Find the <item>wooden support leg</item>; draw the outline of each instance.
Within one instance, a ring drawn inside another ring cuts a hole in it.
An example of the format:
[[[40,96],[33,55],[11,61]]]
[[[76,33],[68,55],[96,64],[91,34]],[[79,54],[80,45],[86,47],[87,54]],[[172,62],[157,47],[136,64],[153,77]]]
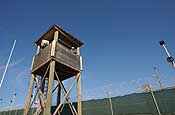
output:
[[[46,106],[44,110],[44,115],[51,115],[51,111],[52,97],[52,93],[54,80],[54,76],[55,66],[55,61],[51,61],[50,66],[49,80],[48,84],[48,88],[46,102]]]
[[[44,95],[45,82],[45,77],[41,82],[41,90]]]
[[[78,115],[82,115],[82,107],[81,94],[81,76],[79,72],[76,77],[80,76],[79,77],[77,80],[77,82],[78,88],[77,86],[78,90],[77,88],[78,92]]]
[[[60,85],[58,85],[57,98],[56,102],[57,100],[57,107],[60,103],[61,97],[61,89]],[[59,115],[59,111],[58,114]]]
[[[27,100],[24,111],[24,115],[27,115],[29,111],[30,107],[31,98],[33,90],[34,81],[35,75],[33,73],[31,79],[30,83],[29,90],[27,98]]]
[[[58,86],[57,99],[57,107],[60,103],[61,95],[61,88],[59,84]]]

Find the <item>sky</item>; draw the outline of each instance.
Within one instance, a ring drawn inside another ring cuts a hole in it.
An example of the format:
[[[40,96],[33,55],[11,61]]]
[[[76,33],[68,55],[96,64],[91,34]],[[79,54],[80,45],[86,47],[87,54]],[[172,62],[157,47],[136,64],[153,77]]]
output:
[[[1,89],[0,90],[0,98],[4,99],[0,105],[0,109],[9,109],[10,105],[10,101],[15,93],[17,94],[13,107],[14,108],[23,108],[26,100],[30,80],[31,76],[30,71],[32,59],[36,52],[36,47],[33,43],[54,24],[59,24],[62,28],[85,43],[81,48],[81,54],[83,58],[82,89],[82,96],[83,100],[87,100],[107,97],[107,91],[112,96],[128,95],[127,94],[142,92],[141,89],[144,84],[150,83],[155,90],[159,88],[153,76],[153,66],[157,67],[163,87],[170,87],[174,85],[175,81],[175,72],[170,64],[166,60],[166,55],[159,43],[160,40],[165,40],[167,47],[172,55],[175,56],[175,14],[175,1],[173,0],[122,0],[89,0],[85,1],[79,0],[74,1],[66,0],[62,1],[54,0],[51,1],[47,0],[32,0],[28,1],[20,0],[1,0],[0,5],[0,38],[1,42],[0,49],[0,78],[1,80],[14,40],[17,40],[15,48]],[[71,81],[65,81],[65,83],[68,87]]]

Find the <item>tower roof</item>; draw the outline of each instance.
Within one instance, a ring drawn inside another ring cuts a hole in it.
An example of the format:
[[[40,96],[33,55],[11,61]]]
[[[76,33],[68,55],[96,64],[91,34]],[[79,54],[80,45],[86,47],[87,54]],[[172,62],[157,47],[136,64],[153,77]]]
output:
[[[84,44],[82,43],[84,42],[82,42],[67,32],[65,31],[59,26],[55,24],[56,25],[54,25],[44,34],[35,42],[36,45],[40,45],[42,40],[49,40],[50,42],[54,39],[54,35],[55,31],[59,31],[59,33],[63,35],[65,37],[66,41],[72,44],[74,45],[72,46],[79,47]]]

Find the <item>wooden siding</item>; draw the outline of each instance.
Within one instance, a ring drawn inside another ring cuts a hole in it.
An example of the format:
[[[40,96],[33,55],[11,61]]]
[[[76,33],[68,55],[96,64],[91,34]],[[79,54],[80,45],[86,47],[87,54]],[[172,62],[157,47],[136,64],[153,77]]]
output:
[[[54,56],[51,56],[51,53],[52,45],[54,45],[53,42],[51,44],[39,52],[34,58],[34,60],[32,68],[32,73],[36,74],[37,75],[43,76],[49,64],[50,60],[52,60],[52,59],[56,61],[56,64],[55,69],[59,76],[61,80],[62,80],[66,79],[75,75],[79,72],[81,71],[80,62],[80,56],[74,53],[69,49],[60,43],[58,41],[56,44],[55,52]]]
[[[51,56],[51,45],[53,44],[48,44],[50,45],[46,47],[39,52],[34,58],[33,67],[32,68],[32,72],[36,71],[38,69],[49,61]]]
[[[56,49],[55,54],[56,52],[55,58],[56,56],[57,61],[66,65],[73,68],[73,69],[80,70],[80,56],[74,53],[64,46],[58,42],[57,41]]]

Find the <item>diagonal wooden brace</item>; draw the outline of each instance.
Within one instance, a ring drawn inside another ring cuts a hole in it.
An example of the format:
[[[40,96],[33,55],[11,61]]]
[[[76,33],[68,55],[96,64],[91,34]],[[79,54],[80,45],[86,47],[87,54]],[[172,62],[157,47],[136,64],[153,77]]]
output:
[[[29,88],[29,92],[27,98],[27,100],[24,111],[24,115],[27,115],[29,111],[30,107],[31,98],[33,90],[34,81],[35,75],[33,73],[32,75]]]
[[[39,87],[40,87],[37,79],[35,80],[36,82],[37,88],[39,89],[38,93],[36,95],[38,94],[39,96],[38,95],[39,99],[38,106],[36,112],[35,111],[34,115],[37,115],[41,113],[42,112],[42,108],[45,106],[44,97],[43,99],[44,95]]]
[[[67,101],[73,115],[77,115],[78,114],[72,102],[69,97],[69,95],[66,99],[66,101]],[[58,82],[59,81],[58,85],[59,84],[65,96],[67,92],[63,84],[60,80],[57,73],[55,71],[55,74],[57,78]],[[62,108],[63,110],[65,103],[62,107],[61,112],[62,110]]]
[[[40,87],[38,87],[36,93],[30,106],[30,109],[33,104],[36,98],[40,88],[41,88],[41,84]],[[41,83],[42,84],[45,78],[50,66],[50,64],[49,64],[42,79]],[[35,75],[35,77],[36,77],[36,76]]]
[[[58,106],[55,111],[53,115],[56,115],[58,111],[61,107],[63,104],[64,102],[65,104],[66,99],[69,95],[71,91],[77,80],[80,76],[79,76],[75,77],[75,78],[70,87],[69,88],[68,92],[67,92],[62,101]]]

